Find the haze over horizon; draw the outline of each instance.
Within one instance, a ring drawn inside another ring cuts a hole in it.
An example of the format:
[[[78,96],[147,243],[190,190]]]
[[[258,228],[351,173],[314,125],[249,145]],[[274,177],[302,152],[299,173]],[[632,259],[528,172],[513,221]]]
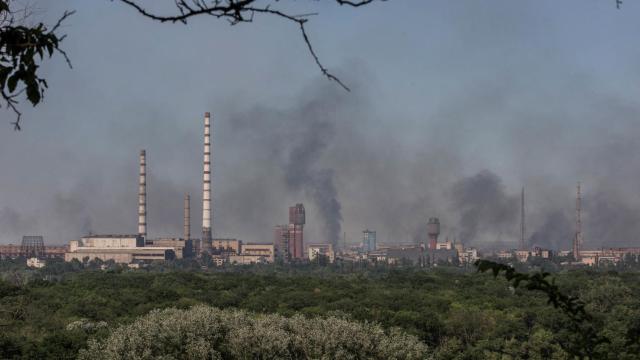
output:
[[[640,81],[640,53],[631,35],[640,31],[638,3],[626,2],[618,12],[613,1],[490,1],[388,1],[353,10],[323,3],[296,6],[320,12],[309,22],[308,33],[322,62],[353,89],[350,93],[321,77],[294,25],[265,17],[236,27],[210,17],[197,18],[186,26],[151,22],[116,1],[35,1],[45,19],[56,19],[65,8],[78,10],[63,27],[68,36],[63,45],[75,67],[69,70],[60,58],[43,64],[49,87],[42,104],[33,109],[23,102],[23,131],[11,131],[12,113],[0,108],[0,244],[19,242],[22,235],[42,234],[47,244],[62,244],[88,233],[136,233],[137,153],[147,149],[149,236],[180,236],[182,232],[182,196],[191,193],[192,235],[200,232],[202,153],[202,115],[206,111],[213,113],[213,153],[214,235],[254,242],[271,242],[273,226],[287,221],[287,207],[301,201],[307,209],[306,242],[325,242],[345,231],[350,242],[357,243],[366,227],[377,231],[379,242],[409,242],[425,236],[426,218],[439,217],[443,227],[442,238],[453,237],[477,247],[515,247],[519,237],[519,196],[522,185],[527,189],[527,228],[531,245],[570,249],[572,239],[576,181],[583,182],[585,248],[605,246],[640,246],[640,157],[640,103],[637,98]]]

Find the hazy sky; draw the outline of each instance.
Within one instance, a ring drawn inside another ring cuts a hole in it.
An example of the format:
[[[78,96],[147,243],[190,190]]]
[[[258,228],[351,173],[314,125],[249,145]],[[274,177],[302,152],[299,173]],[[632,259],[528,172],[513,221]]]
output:
[[[68,34],[63,46],[72,60],[72,70],[58,57],[42,67],[50,87],[42,104],[33,110],[24,104],[23,132],[12,131],[13,114],[0,109],[0,243],[18,242],[23,234],[44,234],[46,243],[64,243],[85,233],[132,233],[136,231],[137,154],[143,147],[148,153],[148,220],[150,236],[180,236],[182,229],[182,196],[186,192],[192,193],[192,234],[200,234],[202,139],[202,113],[210,110],[214,117],[214,235],[259,242],[271,241],[273,225],[287,222],[287,207],[301,201],[307,209],[307,241],[324,242],[345,230],[349,241],[358,242],[363,228],[377,229],[379,241],[413,241],[427,235],[422,232],[427,217],[440,216],[444,236],[456,237],[470,244],[515,245],[518,237],[520,187],[527,187],[527,228],[532,244],[570,248],[576,181],[584,183],[585,240],[589,246],[640,246],[640,101],[640,49],[638,45],[640,3],[629,1],[618,11],[613,0],[458,1],[392,0],[357,9],[335,6],[332,1],[297,1],[293,13],[319,11],[307,27],[322,62],[354,90],[350,94],[320,76],[294,24],[264,17],[237,26],[209,17],[194,19],[188,26],[157,23],[144,18],[117,1],[36,1],[48,23],[67,9],[77,10],[62,29]]]

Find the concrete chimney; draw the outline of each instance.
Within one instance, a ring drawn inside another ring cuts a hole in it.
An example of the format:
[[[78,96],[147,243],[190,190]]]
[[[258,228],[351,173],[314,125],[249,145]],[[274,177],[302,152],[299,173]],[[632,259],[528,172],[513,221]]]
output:
[[[204,154],[203,177],[203,208],[202,213],[203,217],[202,222],[202,228],[201,251],[207,251],[210,249],[212,237],[212,212],[211,179],[211,126],[210,113],[206,111],[204,118]]]
[[[187,194],[185,194],[184,201],[184,222],[183,237],[185,240],[189,240],[191,236],[190,229],[191,226],[190,221],[190,196]]]
[[[147,226],[146,217],[147,213],[146,208],[146,151],[141,149],[139,160],[139,182],[138,205],[138,234],[146,239],[147,233]]]

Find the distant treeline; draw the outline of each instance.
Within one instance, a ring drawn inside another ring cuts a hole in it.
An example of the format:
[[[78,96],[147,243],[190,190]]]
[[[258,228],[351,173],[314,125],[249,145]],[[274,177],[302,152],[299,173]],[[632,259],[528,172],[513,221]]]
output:
[[[321,266],[312,264],[295,266],[273,265],[237,267],[207,271],[194,264],[155,264],[144,270],[128,270],[110,263],[107,270],[98,270],[102,264],[59,263],[28,272],[20,262],[0,262],[0,358],[75,358],[81,349],[89,349],[89,339],[108,341],[119,326],[133,323],[153,310],[170,308],[187,309],[200,303],[223,309],[233,308],[246,310],[253,314],[267,313],[308,318],[333,318],[360,323],[375,322],[388,332],[398,327],[403,333],[414,336],[426,347],[426,356],[438,359],[572,359],[564,350],[577,339],[565,315],[547,304],[543,294],[512,287],[503,279],[460,269],[423,270],[415,267],[388,268],[369,264],[354,268],[344,265]],[[640,359],[640,278],[637,273],[576,270],[553,274],[562,290],[583,300],[596,328],[608,341],[598,346],[598,358]]]

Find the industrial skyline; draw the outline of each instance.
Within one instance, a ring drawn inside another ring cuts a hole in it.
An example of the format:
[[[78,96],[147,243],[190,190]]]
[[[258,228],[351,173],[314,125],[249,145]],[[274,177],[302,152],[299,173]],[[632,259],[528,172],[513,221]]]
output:
[[[212,137],[213,132],[210,112],[204,112],[204,128],[202,204],[202,235],[195,245],[196,252],[210,252],[213,238],[213,197],[212,176],[213,172],[212,159],[213,150]],[[303,229],[306,222],[305,210],[303,204],[299,203],[294,206],[289,207],[289,225],[276,225],[275,238],[270,242],[267,236],[259,240],[263,243],[273,242],[277,252],[281,252],[291,259],[303,259],[305,246],[303,238]],[[144,149],[140,151],[139,159],[137,235],[144,239],[147,238],[147,153]],[[455,191],[459,191],[461,198],[469,196],[468,191],[469,183],[480,183],[480,188],[488,186],[494,193],[488,196],[495,196],[504,190],[497,177],[488,171],[484,171],[473,178],[457,183],[454,187]],[[576,260],[580,260],[584,242],[582,230],[582,200],[581,183],[578,181],[576,193],[575,229],[571,243],[571,252]],[[516,246],[509,241],[502,245],[506,248],[510,248],[525,251],[541,245],[533,242],[536,237],[526,238],[525,199],[525,190],[522,186],[520,197],[520,235]],[[426,232],[419,234],[411,242],[421,245],[430,250],[435,250],[441,230],[439,218],[431,217],[426,222]],[[191,232],[191,218],[190,195],[185,192],[183,202],[183,239],[187,240],[192,239]],[[333,244],[334,250],[347,246],[345,233],[344,244],[336,243],[335,239],[328,237],[313,240],[317,243]],[[464,238],[464,233],[453,233],[453,240],[463,235],[463,240],[474,245],[474,238]],[[306,164],[296,163],[292,167],[306,167]],[[386,239],[388,244],[394,243],[396,239]],[[79,236],[92,235],[90,231]],[[114,233],[125,233],[128,231],[117,231]],[[366,238],[362,244],[369,244]],[[561,246],[552,250],[562,250]],[[370,245],[362,245],[369,249]],[[368,250],[375,250],[375,246]],[[491,201],[497,200],[492,197]],[[475,184],[470,187],[479,186]]]
[[[327,229],[354,242],[366,227],[376,228],[378,241],[414,241],[425,231],[427,217],[440,217],[443,237],[456,234],[484,246],[511,247],[520,236],[518,197],[522,185],[527,191],[527,241],[554,248],[570,248],[574,232],[574,183],[583,181],[584,247],[633,246],[640,231],[635,181],[640,169],[637,116],[640,106],[635,98],[638,56],[630,36],[640,27],[634,19],[640,4],[629,3],[621,12],[604,3],[541,1],[525,5],[504,1],[492,7],[465,0],[458,2],[410,2],[415,11],[381,2],[358,13],[358,17],[334,17],[333,8],[317,3],[322,14],[308,30],[327,66],[351,86],[348,94],[315,74],[311,60],[300,54],[298,34],[265,21],[237,31],[215,22],[197,23],[185,30],[148,22],[111,3],[43,2],[44,17],[72,7],[82,15],[69,20],[65,48],[75,64],[72,70],[55,60],[45,68],[51,88],[39,109],[25,109],[24,132],[0,131],[0,218],[0,243],[16,242],[24,234],[45,234],[48,242],[59,245],[86,232],[105,233],[120,229],[135,229],[137,161],[134,156],[142,147],[149,152],[148,235],[182,234],[181,202],[185,191],[192,195],[193,219],[201,219],[202,183],[202,139],[202,129],[191,122],[207,108],[215,112],[220,153],[216,155],[214,233],[220,235],[267,242],[272,225],[282,222],[284,207],[302,201],[308,213],[305,238],[322,239]],[[393,22],[392,30],[371,29],[366,26],[384,18]],[[289,166],[301,157],[308,166],[301,169]],[[141,60],[134,65],[121,54]],[[156,38],[165,38],[164,46],[157,46]],[[200,238],[200,224],[192,232]]]
[[[185,192],[183,202],[183,235],[180,246],[185,247],[184,242],[195,240],[193,251],[194,256],[204,253],[212,253],[214,240],[213,233],[213,196],[212,175],[214,169],[212,165],[213,144],[212,139],[213,129],[210,112],[204,112],[203,131],[204,138],[203,145],[202,230],[200,239],[193,239],[191,235],[191,216],[190,195]],[[288,213],[288,224],[275,226],[274,239],[263,243],[272,243],[275,248],[272,254],[287,260],[306,259],[306,249],[308,245],[304,241],[304,226],[306,222],[306,212],[303,203],[298,203],[294,206],[290,206]],[[139,156],[138,201],[138,214],[137,237],[152,246],[159,242],[176,241],[180,239],[163,236],[158,241],[147,237],[147,151],[142,149]],[[428,251],[433,251],[441,249],[452,250],[454,245],[464,246],[462,242],[457,242],[458,234],[454,234],[453,243],[448,239],[443,243],[438,242],[441,231],[440,218],[430,217],[426,222],[426,232],[418,237],[413,243]],[[575,228],[571,252],[574,259],[580,260],[583,242],[582,225],[582,200],[581,183],[577,182]],[[530,244],[526,236],[525,201],[525,192],[522,186],[520,197],[520,236],[517,246],[510,247],[521,252],[527,252],[532,249],[539,248],[538,244]],[[376,232],[365,229],[361,248],[368,252],[376,252]],[[319,243],[330,244],[334,250],[347,250],[346,232],[342,243],[336,243],[334,239],[326,237]],[[117,235],[104,235],[108,242],[112,239],[128,235]],[[294,163],[295,167],[305,168],[304,164]],[[459,190],[464,191],[462,184],[458,184]],[[90,232],[81,236],[95,236]],[[127,231],[117,231],[116,234],[123,234]],[[135,237],[131,237],[132,242],[138,241]],[[226,241],[230,239],[218,239],[217,241]],[[387,241],[387,245],[394,242]]]
[[[640,254],[640,247],[583,249],[584,238],[582,232],[582,200],[581,181],[576,185],[575,228],[571,250],[545,248],[535,244],[530,244],[526,237],[525,195],[523,186],[520,195],[520,237],[517,245],[495,251],[465,245],[466,238],[459,242],[457,236],[440,241],[441,225],[439,217],[430,217],[426,222],[426,231],[418,235],[418,239],[408,244],[388,242],[378,247],[376,231],[364,229],[361,244],[347,244],[345,232],[343,243],[337,243],[335,238],[327,237],[318,242],[304,242],[304,228],[306,221],[306,213],[303,203],[298,203],[288,208],[288,224],[275,226],[272,241],[256,243],[235,238],[214,238],[212,217],[214,189],[212,179],[213,128],[210,113],[205,111],[204,118],[202,212],[202,235],[198,240],[191,237],[191,216],[190,195],[185,194],[183,201],[183,238],[171,236],[149,237],[147,233],[147,151],[140,150],[139,159],[137,234],[128,235],[121,231],[98,235],[90,232],[72,240],[64,248],[64,261],[83,261],[94,258],[104,261],[113,261],[137,267],[152,261],[197,258],[217,266],[241,264],[284,262],[333,261],[338,258],[349,261],[385,262],[389,264],[408,261],[422,267],[432,267],[446,264],[465,267],[482,256],[522,262],[539,259],[560,261],[560,265],[579,266],[596,266],[621,263]],[[29,257],[29,266],[42,267],[44,258],[61,256],[60,248],[55,246],[45,247],[43,236],[23,236],[21,246],[10,244],[0,246],[0,258]],[[470,182],[489,182],[494,174],[482,173]],[[466,198],[468,185],[463,182],[455,185],[462,199]],[[306,163],[293,162],[293,168],[306,168]]]

